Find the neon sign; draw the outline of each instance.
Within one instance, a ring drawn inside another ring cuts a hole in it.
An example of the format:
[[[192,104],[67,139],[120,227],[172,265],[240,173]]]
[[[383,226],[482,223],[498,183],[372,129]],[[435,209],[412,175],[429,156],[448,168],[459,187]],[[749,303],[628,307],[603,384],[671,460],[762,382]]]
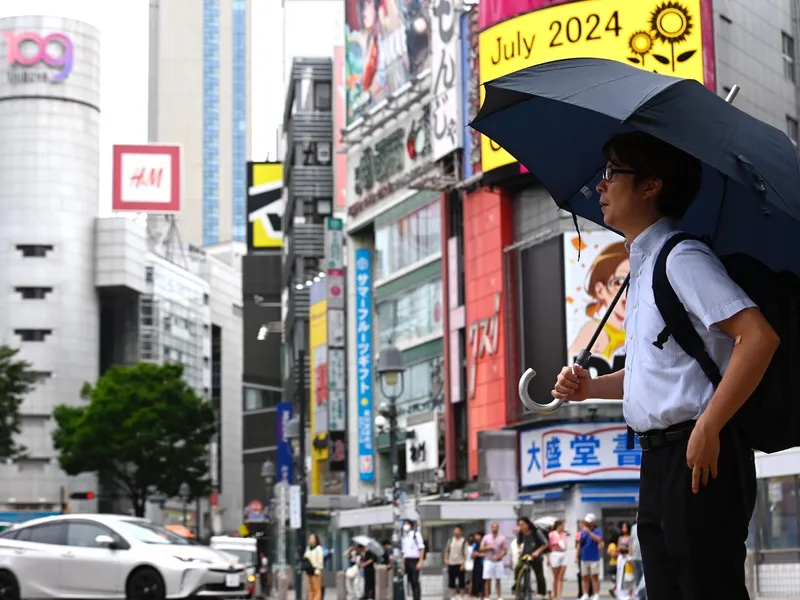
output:
[[[73,67],[74,49],[72,41],[65,34],[55,33],[44,36],[31,32],[16,33],[4,30],[3,34],[7,42],[7,60],[9,67],[18,66],[25,67],[25,70],[9,69],[8,74],[9,83],[20,83],[43,82],[59,83],[65,80],[71,72]],[[35,72],[26,69],[43,63],[59,70],[55,73],[50,70]],[[57,46],[61,51],[57,53],[52,52]]]

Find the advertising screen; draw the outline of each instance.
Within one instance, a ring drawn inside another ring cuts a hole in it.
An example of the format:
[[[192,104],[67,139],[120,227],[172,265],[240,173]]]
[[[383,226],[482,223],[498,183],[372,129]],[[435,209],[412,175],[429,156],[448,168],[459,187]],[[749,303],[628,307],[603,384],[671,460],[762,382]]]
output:
[[[367,111],[408,83],[430,66],[430,0],[346,0],[345,9],[346,30],[345,34],[346,52],[346,68],[347,120],[348,124],[363,116]]]
[[[704,0],[661,1],[657,0],[583,0],[549,7],[522,15],[497,24],[481,32],[479,42],[479,63],[480,79],[483,83],[530,66],[561,59],[588,57],[616,60],[667,75],[697,80],[713,87],[713,55],[704,51],[704,15],[702,11]],[[482,135],[481,142],[481,165],[484,172],[515,162],[511,155]],[[481,87],[481,103],[485,92]]]

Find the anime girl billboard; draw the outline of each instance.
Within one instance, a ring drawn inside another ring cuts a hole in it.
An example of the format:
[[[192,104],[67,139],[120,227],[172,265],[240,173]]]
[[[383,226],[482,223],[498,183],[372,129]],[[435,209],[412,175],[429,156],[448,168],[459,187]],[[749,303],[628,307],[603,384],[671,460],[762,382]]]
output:
[[[622,285],[630,269],[629,256],[623,241],[617,234],[607,231],[582,231],[580,242],[577,234],[571,233],[565,234],[564,241],[566,328],[568,355],[568,364],[572,364],[581,350],[586,347],[610,304]],[[624,367],[625,337],[624,324],[626,305],[625,295],[623,295],[591,349],[592,357],[589,367],[598,375],[614,372]],[[577,260],[578,243],[581,243],[580,261]]]
[[[430,0],[345,0],[345,17],[346,25],[345,40],[346,64],[345,83],[348,124],[359,118],[372,107],[387,98],[430,66]]]

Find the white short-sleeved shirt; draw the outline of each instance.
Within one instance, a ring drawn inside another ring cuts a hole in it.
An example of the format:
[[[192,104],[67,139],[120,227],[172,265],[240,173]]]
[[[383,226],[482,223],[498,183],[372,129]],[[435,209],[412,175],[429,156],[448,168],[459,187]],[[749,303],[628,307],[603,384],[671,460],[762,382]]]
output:
[[[685,421],[697,419],[705,409],[714,391],[713,386],[697,362],[683,351],[671,336],[660,351],[653,343],[666,325],[655,305],[652,284],[654,266],[658,253],[668,239],[679,231],[670,219],[661,219],[638,236],[630,246],[630,285],[627,295],[625,323],[626,339],[626,359],[624,381],[624,417],[629,426],[638,432],[662,429]],[[679,243],[667,259],[667,277],[690,316],[691,322],[703,340],[707,351],[723,373],[727,367],[733,348],[734,341],[718,328],[715,324],[755,305],[739,286],[731,280],[719,259],[708,246],[698,241],[690,240]]]
[[[425,547],[424,541],[420,532],[416,530],[412,530],[403,534],[401,541],[402,556],[405,558],[418,559]]]

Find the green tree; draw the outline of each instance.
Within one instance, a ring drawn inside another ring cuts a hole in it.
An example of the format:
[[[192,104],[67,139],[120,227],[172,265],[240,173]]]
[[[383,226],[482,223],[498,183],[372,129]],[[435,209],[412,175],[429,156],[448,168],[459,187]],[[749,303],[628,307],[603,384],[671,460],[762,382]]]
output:
[[[18,445],[15,440],[15,436],[19,434],[21,429],[20,407],[24,399],[35,387],[39,377],[37,373],[31,370],[31,364],[26,361],[16,359],[19,350],[2,344],[0,348],[0,459],[11,459],[21,457],[25,450],[24,446]]]
[[[190,484],[193,499],[210,493],[208,446],[216,430],[215,414],[210,402],[198,396],[182,379],[183,367],[174,364],[160,365],[141,363],[131,367],[113,366],[93,386],[85,384],[81,394],[86,403],[80,406],[59,405],[53,413],[57,426],[53,436],[61,467],[70,476],[93,471],[103,480],[113,482],[121,492],[129,497],[138,516],[143,516],[147,498],[156,493],[172,497],[177,496],[182,482]]]

